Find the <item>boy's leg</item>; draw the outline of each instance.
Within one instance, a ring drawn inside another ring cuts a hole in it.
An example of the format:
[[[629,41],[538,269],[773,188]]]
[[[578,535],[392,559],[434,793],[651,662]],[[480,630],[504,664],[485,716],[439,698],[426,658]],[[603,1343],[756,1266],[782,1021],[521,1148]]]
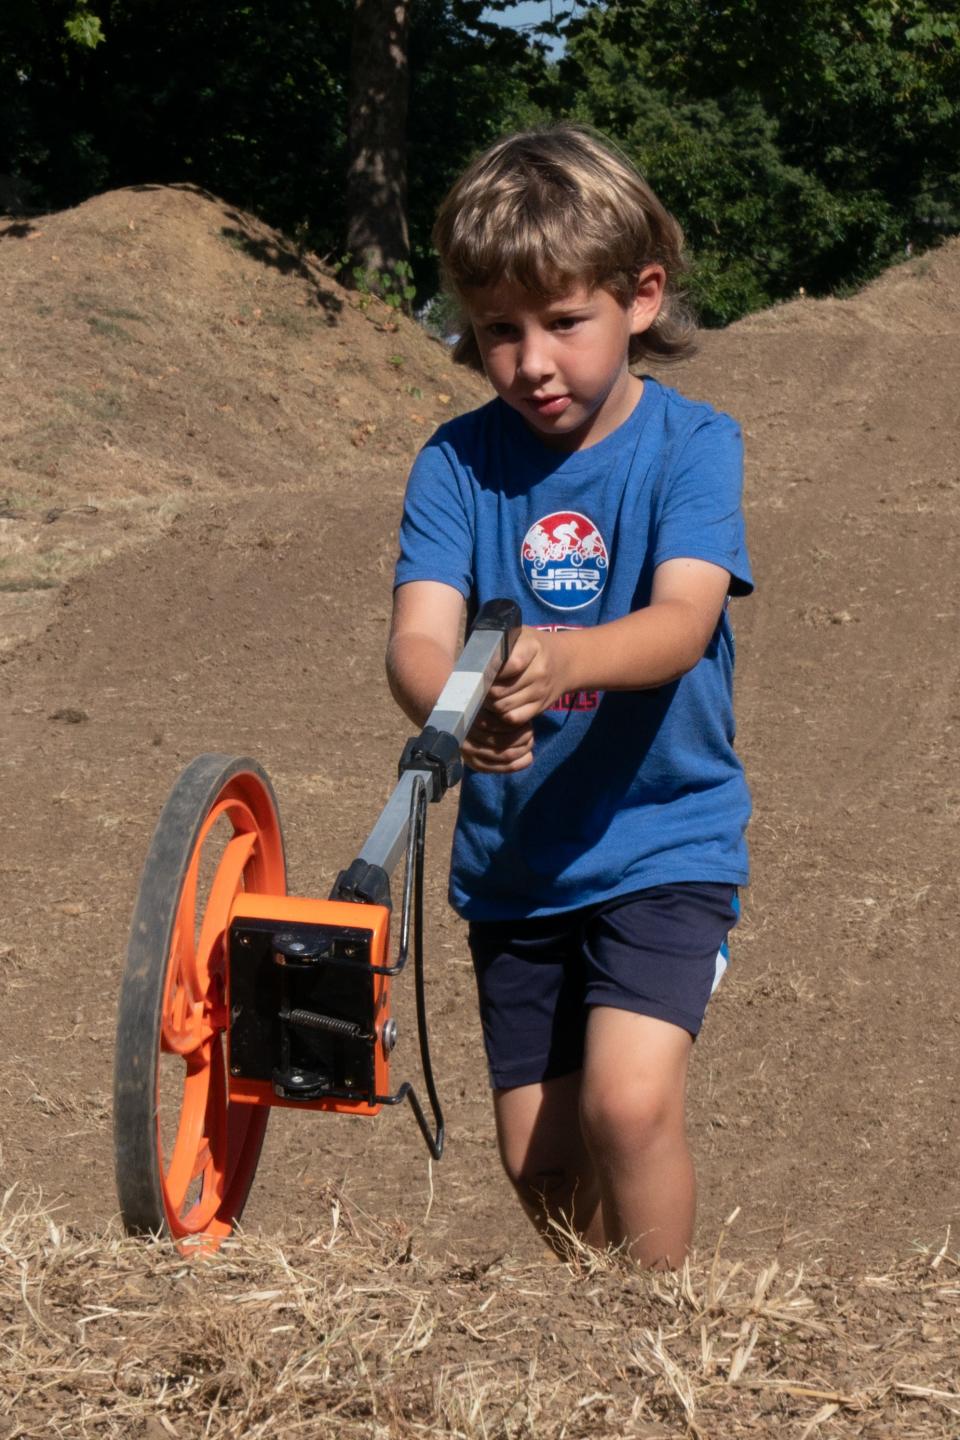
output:
[[[685,1133],[685,1089],[690,1053],[712,990],[723,967],[718,951],[737,918],[735,886],[712,882],[685,882],[649,888],[596,907],[585,924],[587,1023],[580,1110],[582,1133],[597,1172],[606,1237],[611,1244],[624,1244],[643,1265],[679,1265],[691,1243],[695,1203],[695,1181]]]
[[[682,1264],[691,1243],[695,1206],[695,1179],[685,1131],[685,1088],[692,1036],[685,1030],[666,1021],[605,1006],[595,1006],[590,1014],[580,1097],[580,1118],[585,1144],[593,1160],[601,1200],[602,1226],[607,1244],[626,1244],[632,1256],[645,1266],[672,1267]]]
[[[549,1243],[556,1245],[559,1236],[549,1221],[566,1222],[595,1244],[604,1245],[596,1180],[579,1125],[580,1077],[586,1016],[580,912],[509,922],[475,923],[470,926],[470,944],[476,973],[481,1017],[493,1091],[499,1147],[504,1167],[528,1215]]]
[[[581,1133],[579,1117],[581,1084],[580,1070],[548,1081],[494,1091],[494,1104],[501,1160],[527,1214],[547,1241],[557,1248],[558,1232],[549,1222],[569,1226],[594,1246],[606,1245],[600,1208],[597,1177]]]

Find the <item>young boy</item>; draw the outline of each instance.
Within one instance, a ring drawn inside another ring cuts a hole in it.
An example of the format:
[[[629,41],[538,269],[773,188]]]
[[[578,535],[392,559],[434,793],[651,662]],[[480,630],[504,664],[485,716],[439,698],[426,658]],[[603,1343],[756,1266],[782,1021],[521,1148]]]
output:
[[[497,398],[440,428],[415,462],[405,501],[388,664],[391,691],[409,716],[422,725],[455,661],[463,611],[502,595],[520,603],[525,627],[462,751],[466,766],[452,860],[450,901],[468,919],[502,1162],[528,1213],[549,1240],[562,1221],[596,1245],[625,1245],[643,1265],[678,1265],[692,1240],[695,1193],[684,1119],[687,1060],[722,965],[721,948],[736,918],[736,888],[748,880],[744,832],[751,802],[733,744],[731,636],[726,599],[753,589],[740,514],[741,445],[735,422],[627,368],[646,354],[682,355],[693,337],[673,287],[682,267],[680,229],[630,164],[589,130],[565,125],[504,138],[471,165],[441,206],[434,235],[447,284],[462,307],[466,327],[454,357],[486,372]]]

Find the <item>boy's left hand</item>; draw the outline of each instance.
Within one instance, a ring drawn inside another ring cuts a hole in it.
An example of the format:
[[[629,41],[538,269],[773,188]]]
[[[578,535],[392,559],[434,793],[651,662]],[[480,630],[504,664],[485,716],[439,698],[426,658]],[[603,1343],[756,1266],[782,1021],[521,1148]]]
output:
[[[564,681],[563,647],[557,644],[557,637],[551,632],[524,626],[509,656],[488,693],[487,708],[512,725],[523,726],[545,710],[569,687]]]
[[[571,628],[557,632],[524,626],[512,652],[488,693],[487,709],[512,726],[526,726],[564,694],[581,690],[639,690],[655,688],[676,681],[700,661],[719,621],[729,588],[730,572],[710,562],[683,557],[660,563],[655,572],[650,604],[622,617],[587,628]]]

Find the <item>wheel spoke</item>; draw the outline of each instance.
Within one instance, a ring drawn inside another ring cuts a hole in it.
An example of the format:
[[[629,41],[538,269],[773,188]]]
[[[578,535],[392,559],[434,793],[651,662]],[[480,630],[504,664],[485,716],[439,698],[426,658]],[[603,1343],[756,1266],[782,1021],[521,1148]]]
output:
[[[218,1030],[205,1015],[203,1003],[199,1003],[192,1007],[188,1025],[175,1027],[171,1024],[164,1023],[161,1032],[161,1052],[170,1055],[178,1055],[184,1058],[194,1055],[211,1037]]]
[[[195,1180],[201,1176],[211,1161],[211,1152],[209,1147],[209,1143],[205,1140],[198,1150],[195,1159],[193,1173],[191,1177],[191,1181]]]
[[[197,916],[197,896],[200,868],[204,845],[212,830],[222,816],[229,813],[234,830],[255,830],[255,821],[249,810],[242,802],[226,799],[215,804],[207,815],[197,837],[184,881],[176,922],[175,944],[180,956],[181,972],[192,993],[197,997],[203,993],[203,984],[197,972],[197,960],[195,944]]]
[[[169,1009],[168,1015],[173,1028],[179,1031],[183,1030],[188,1012],[193,1011],[187,999],[185,988],[181,985],[176,988],[172,1003]]]
[[[196,901],[200,856],[199,845],[193,855],[186,875],[175,924],[172,953],[178,956],[180,973],[191,983],[195,980],[195,960],[194,943],[196,924]]]
[[[192,1054],[204,1041],[210,1032],[210,1026],[205,1024],[203,999],[197,1000],[192,998],[182,978],[172,967],[168,978],[169,986],[161,1019],[161,1049],[163,1053],[185,1056]]]
[[[219,1210],[225,1193],[228,1158],[228,1107],[222,1046],[219,1035],[213,1038],[211,1045],[210,1085],[204,1120],[203,1151],[206,1163],[200,1164],[201,1154],[198,1149],[196,1175],[202,1175],[201,1192],[195,1204],[181,1220],[185,1230],[191,1233],[198,1233],[206,1228]]]
[[[210,964],[212,952],[220,940],[226,927],[232,903],[241,886],[244,870],[256,846],[257,837],[255,831],[236,834],[226,847],[217,869],[206,906],[197,949],[195,965],[200,991],[206,995],[210,984]]]
[[[169,1212],[178,1217],[185,1200],[189,1186],[194,1178],[196,1159],[204,1140],[204,1129],[210,1093],[211,1058],[214,1042],[210,1041],[204,1049],[206,1054],[198,1050],[190,1059],[184,1084],[178,1128],[169,1166],[163,1182]]]

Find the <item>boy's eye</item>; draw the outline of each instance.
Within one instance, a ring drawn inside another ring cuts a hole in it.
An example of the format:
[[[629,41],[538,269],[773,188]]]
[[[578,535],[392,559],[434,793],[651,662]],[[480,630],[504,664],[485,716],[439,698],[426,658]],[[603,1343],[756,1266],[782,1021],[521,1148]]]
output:
[[[582,316],[559,316],[553,323],[553,328],[562,331],[568,331],[573,329],[581,322]]]
[[[495,338],[503,338],[513,333],[514,327],[507,322],[493,322],[483,327],[488,335]]]

